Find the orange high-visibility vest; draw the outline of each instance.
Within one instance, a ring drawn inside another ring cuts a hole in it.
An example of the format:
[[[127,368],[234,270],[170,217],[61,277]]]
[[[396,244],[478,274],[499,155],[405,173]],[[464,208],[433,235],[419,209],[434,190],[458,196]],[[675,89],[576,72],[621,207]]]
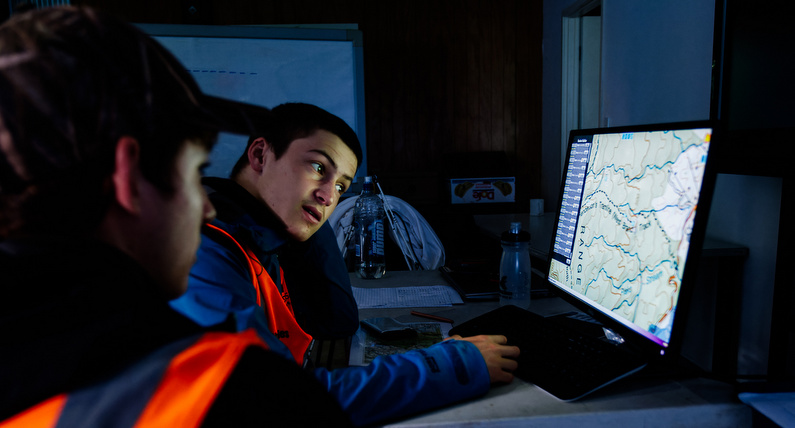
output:
[[[245,350],[251,346],[268,347],[251,328],[242,333],[210,332],[184,339],[164,346],[128,368],[110,380],[72,392],[60,394],[32,407],[17,415],[0,423],[0,428],[22,428],[55,427],[57,423],[66,426],[190,427],[195,427],[201,424],[206,414]]]
[[[207,223],[208,227],[229,239],[245,258],[247,262],[249,271],[257,296],[257,304],[263,308],[271,332],[283,343],[288,347],[294,358],[299,364],[303,364],[305,356],[313,338],[301,328],[296,319],[290,301],[290,296],[284,278],[283,270],[279,267],[282,291],[280,292],[274,281],[270,276],[257,257],[249,248],[242,246],[229,232]]]

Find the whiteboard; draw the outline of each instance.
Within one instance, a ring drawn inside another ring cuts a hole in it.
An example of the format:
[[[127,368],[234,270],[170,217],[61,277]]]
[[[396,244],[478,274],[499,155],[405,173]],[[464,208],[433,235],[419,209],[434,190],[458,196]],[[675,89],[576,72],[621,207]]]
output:
[[[366,176],[366,143],[365,138],[362,52],[360,31],[347,29],[288,28],[249,26],[216,26],[149,24],[137,24],[173,53],[193,76],[203,91],[209,94],[272,108],[284,102],[302,102],[316,105],[340,117],[354,129],[361,142],[364,156],[356,177]],[[222,133],[210,156],[210,165],[204,174],[210,176],[227,177],[235,163],[244,151],[248,137]]]

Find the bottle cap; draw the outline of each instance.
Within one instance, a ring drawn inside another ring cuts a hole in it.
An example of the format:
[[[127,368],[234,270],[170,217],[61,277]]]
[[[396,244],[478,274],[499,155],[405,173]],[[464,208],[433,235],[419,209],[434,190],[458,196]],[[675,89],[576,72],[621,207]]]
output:
[[[509,230],[502,233],[501,236],[501,240],[505,242],[529,242],[531,238],[530,233],[521,229],[521,222],[512,222]]]
[[[373,180],[373,176],[366,176],[365,175],[363,184],[362,189],[363,192],[372,192],[374,188]]]

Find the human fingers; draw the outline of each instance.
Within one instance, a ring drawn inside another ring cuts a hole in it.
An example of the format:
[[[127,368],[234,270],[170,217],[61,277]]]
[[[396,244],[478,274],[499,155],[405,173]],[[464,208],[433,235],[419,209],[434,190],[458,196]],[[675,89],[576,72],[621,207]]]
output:
[[[466,337],[462,337],[458,335],[455,335],[445,340],[453,339],[467,341],[473,343],[482,353],[487,350],[493,349],[495,353],[496,353],[503,357],[511,358],[515,358],[519,356],[520,350],[517,346],[507,345],[507,338],[503,335],[482,335]]]
[[[502,335],[486,335],[468,336],[465,338],[457,334],[455,334],[443,340],[448,340],[452,339],[459,340],[466,340],[471,342],[480,341],[489,341],[500,344],[504,344],[507,343],[507,338]]]
[[[482,346],[507,345],[507,338],[502,335],[478,335],[476,336],[471,336],[457,339],[459,340],[463,340],[471,342],[478,346]]]
[[[492,367],[494,366],[488,366],[489,370],[489,378],[491,384],[504,384],[511,383],[514,378],[513,370],[508,370]]]
[[[484,349],[480,349],[488,370],[491,383],[507,383],[513,380],[513,373],[518,367],[518,362],[514,359],[519,353],[519,348],[514,346],[496,345]]]
[[[507,337],[503,335],[482,335],[486,337],[486,339],[498,344],[503,345],[507,343]]]
[[[507,345],[507,338],[502,335],[480,335],[478,336],[466,337],[458,340],[468,341],[472,343],[477,347],[485,361],[489,375],[491,383],[508,383],[512,381],[514,377],[512,373],[518,366],[516,359],[519,355],[520,351],[519,347]]]

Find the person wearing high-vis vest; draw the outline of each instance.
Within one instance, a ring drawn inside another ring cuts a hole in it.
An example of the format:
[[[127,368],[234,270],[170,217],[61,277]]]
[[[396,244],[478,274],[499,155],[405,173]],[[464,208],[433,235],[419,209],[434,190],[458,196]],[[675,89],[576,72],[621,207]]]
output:
[[[55,7],[14,15],[0,27],[0,301],[0,427],[170,427],[294,425],[299,426],[347,426],[352,422],[328,391],[279,349],[275,353],[255,329],[238,330],[233,317],[206,328],[173,310],[168,302],[185,291],[200,239],[200,228],[216,214],[201,185],[201,171],[220,130],[249,135],[269,120],[270,110],[204,95],[187,70],[168,51],[135,27],[87,8]]]
[[[171,303],[175,308],[203,325],[212,325],[234,312],[239,330],[254,328],[266,339],[273,350],[302,363],[312,336],[313,323],[323,323],[321,316],[302,326],[292,307],[312,307],[302,300],[310,292],[330,297],[327,304],[356,305],[334,278],[348,275],[333,234],[326,222],[351,182],[361,161],[361,149],[356,135],[344,121],[316,106],[299,103],[287,103],[272,108],[272,120],[261,133],[252,136],[243,155],[232,171],[231,179],[205,178],[204,183],[218,216],[204,229],[196,263],[191,271],[188,292]],[[519,349],[505,344],[505,336],[479,336],[445,341],[425,349],[376,358],[369,366],[330,370],[315,368],[314,375],[337,399],[356,425],[372,424],[438,407],[484,394],[492,383],[511,382]],[[326,323],[331,324],[338,322],[333,312],[326,314]]]

